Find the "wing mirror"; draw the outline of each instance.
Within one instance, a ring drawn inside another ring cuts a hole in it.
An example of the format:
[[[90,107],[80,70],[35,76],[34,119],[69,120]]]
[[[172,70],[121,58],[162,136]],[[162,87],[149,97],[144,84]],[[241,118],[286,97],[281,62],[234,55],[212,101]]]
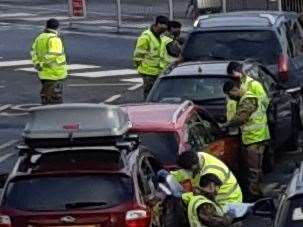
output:
[[[255,203],[252,209],[253,211],[253,215],[261,217],[265,217],[270,218],[273,220],[274,220],[276,214],[276,210],[273,199],[271,198],[263,198],[265,199],[261,199],[256,202]]]

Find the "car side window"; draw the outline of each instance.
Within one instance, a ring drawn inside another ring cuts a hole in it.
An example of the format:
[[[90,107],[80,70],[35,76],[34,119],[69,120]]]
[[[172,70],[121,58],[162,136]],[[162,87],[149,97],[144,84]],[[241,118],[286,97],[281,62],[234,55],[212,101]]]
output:
[[[288,46],[289,47],[288,50],[288,54],[292,57],[294,57],[294,48],[295,50],[294,44],[292,39],[291,28],[291,23],[292,22],[288,21],[286,22],[285,22],[286,38],[287,38]]]

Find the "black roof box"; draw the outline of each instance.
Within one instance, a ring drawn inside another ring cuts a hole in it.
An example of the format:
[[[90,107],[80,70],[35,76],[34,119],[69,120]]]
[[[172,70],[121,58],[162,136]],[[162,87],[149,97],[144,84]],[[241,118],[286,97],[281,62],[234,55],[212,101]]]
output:
[[[128,116],[120,107],[111,105],[101,104],[62,104],[58,105],[53,105],[37,107],[30,109],[30,116],[23,133],[24,142],[29,146],[36,147],[58,147],[70,145],[74,146],[77,145],[95,145],[107,143],[122,137],[128,130],[131,125]]]

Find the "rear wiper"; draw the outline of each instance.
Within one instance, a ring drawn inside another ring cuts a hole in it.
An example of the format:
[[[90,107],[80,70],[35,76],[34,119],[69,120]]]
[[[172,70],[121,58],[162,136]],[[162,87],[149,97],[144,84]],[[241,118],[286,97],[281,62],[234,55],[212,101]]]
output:
[[[97,207],[107,205],[107,203],[105,202],[76,202],[74,203],[69,203],[65,204],[65,208],[68,209],[84,208],[87,207]]]

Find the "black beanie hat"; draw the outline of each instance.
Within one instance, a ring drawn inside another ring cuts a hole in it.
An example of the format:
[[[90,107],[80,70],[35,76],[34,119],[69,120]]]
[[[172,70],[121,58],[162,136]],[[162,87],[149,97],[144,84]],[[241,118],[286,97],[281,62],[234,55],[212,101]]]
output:
[[[46,23],[46,28],[52,29],[56,29],[55,30],[59,27],[59,21],[57,19],[53,18],[49,19]]]

